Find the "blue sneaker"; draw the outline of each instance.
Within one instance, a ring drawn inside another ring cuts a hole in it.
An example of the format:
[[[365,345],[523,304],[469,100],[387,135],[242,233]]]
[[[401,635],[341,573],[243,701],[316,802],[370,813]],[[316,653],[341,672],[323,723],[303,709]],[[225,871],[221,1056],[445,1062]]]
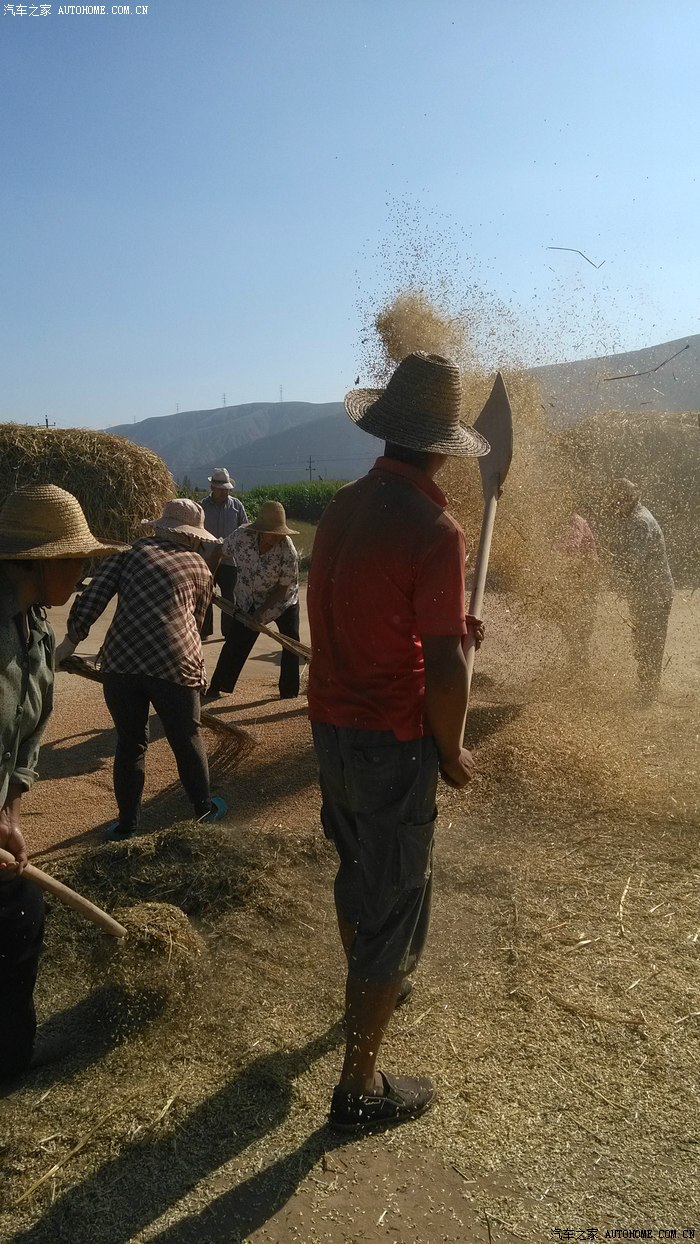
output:
[[[211,805],[210,810],[202,816],[197,819],[197,824],[206,824],[215,822],[221,819],[227,814],[228,808],[226,801],[222,798],[218,796],[213,796],[210,801]]]

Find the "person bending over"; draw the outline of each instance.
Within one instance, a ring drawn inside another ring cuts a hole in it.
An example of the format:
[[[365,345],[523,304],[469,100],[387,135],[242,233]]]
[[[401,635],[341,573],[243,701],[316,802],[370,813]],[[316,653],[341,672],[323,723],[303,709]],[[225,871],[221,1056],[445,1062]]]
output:
[[[166,502],[161,517],[143,523],[155,527],[155,536],[137,540],[133,547],[108,560],[75,601],[69,614],[66,637],[56,651],[59,662],[72,653],[116,594],[117,607],[99,656],[105,701],[118,733],[112,776],[119,817],[106,828],[108,841],[121,841],[137,834],[145,776],[145,758],[149,737],[148,717],[151,704],[161,720],[166,737],[174,754],[180,779],[200,823],[218,820],[228,811],[224,800],[210,795],[208,764],[200,729],[200,692],[207,687],[199,632],[213,592],[212,574],[197,550],[208,538],[201,507],[191,500],[179,499]]]

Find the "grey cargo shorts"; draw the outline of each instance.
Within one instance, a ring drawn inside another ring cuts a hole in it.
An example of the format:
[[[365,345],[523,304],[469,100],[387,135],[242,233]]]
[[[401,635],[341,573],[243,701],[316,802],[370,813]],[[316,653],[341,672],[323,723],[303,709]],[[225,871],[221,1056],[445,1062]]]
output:
[[[359,730],[312,722],[314,745],[319,763],[322,800],[321,818],[325,834],[334,843],[340,862],[335,882],[335,904],[340,919],[356,928],[349,964],[350,973],[357,978],[380,983],[389,983],[414,970],[424,946],[429,925],[432,882],[432,862],[438,770],[437,748],[432,736],[400,742],[392,732]]]

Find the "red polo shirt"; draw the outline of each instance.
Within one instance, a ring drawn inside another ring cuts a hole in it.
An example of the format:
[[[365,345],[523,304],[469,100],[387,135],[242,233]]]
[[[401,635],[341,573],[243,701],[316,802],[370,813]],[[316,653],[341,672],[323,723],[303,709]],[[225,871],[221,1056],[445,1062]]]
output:
[[[465,635],[465,545],[464,532],[446,510],[446,497],[425,471],[381,457],[367,476],[340,489],[325,512],[316,534],[307,596],[313,651],[309,681],[309,714],[311,719],[345,727],[392,731],[402,741],[424,735],[423,706],[425,683],[421,635]]]

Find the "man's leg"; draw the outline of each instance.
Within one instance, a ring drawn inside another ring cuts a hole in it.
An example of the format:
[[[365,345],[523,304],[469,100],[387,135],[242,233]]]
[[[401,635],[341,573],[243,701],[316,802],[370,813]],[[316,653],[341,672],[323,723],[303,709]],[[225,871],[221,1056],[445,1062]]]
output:
[[[166,737],[175,757],[180,779],[197,816],[203,816],[210,810],[211,804],[208,761],[200,731],[201,715],[200,693],[197,688],[187,687],[161,679],[151,678],[149,682],[150,699],[162,723]]]
[[[235,589],[238,572],[238,567],[220,564],[217,570],[216,579],[223,599],[231,604],[235,604]],[[220,609],[220,619],[221,633],[224,639],[227,637],[234,620]]]
[[[633,631],[633,641],[638,667],[638,677],[643,701],[648,704],[652,703],[658,695],[663,669],[663,660],[672,601],[656,601],[647,599],[631,608]]]
[[[36,1030],[36,1016],[33,997],[43,939],[44,919],[44,904],[42,892],[36,884],[23,877],[13,877],[7,880],[0,880],[0,1079],[8,1079],[26,1070],[30,1064]]]
[[[360,748],[358,757],[345,744],[347,736],[367,743],[378,738],[386,745],[393,737],[383,732],[342,731],[322,723],[311,723],[319,764],[323,800],[322,819],[325,833],[334,843],[341,859],[334,889],[339,930],[349,964],[346,992],[346,1052],[340,1082],[334,1094],[331,1119],[340,1129],[359,1131],[418,1115],[431,1103],[435,1091],[427,1080],[391,1080],[377,1071],[377,1054],[407,973],[415,968],[425,939],[429,915],[432,844],[437,776],[437,756],[433,740],[421,741],[397,758],[396,747]],[[370,778],[363,791],[358,790],[358,776]],[[392,823],[406,833],[386,832]]]
[[[222,648],[209,688],[209,695],[214,696],[223,691],[229,693],[233,691],[244,665],[258,638],[258,632],[231,618],[231,627]]]
[[[141,676],[106,673],[103,680],[103,691],[106,704],[117,730],[117,741],[113,769],[114,792],[119,812],[119,832],[126,834],[133,833],[137,826],[145,778],[145,757],[148,744],[148,718],[150,705],[149,696]]]
[[[280,699],[295,698],[299,695],[300,680],[299,671],[299,658],[283,647],[282,651],[279,684]],[[288,607],[278,618],[275,622],[281,635],[299,641],[299,605],[297,603]]]
[[[437,756],[433,739],[386,743],[392,736],[378,736],[376,746],[359,731],[345,735],[344,755],[349,804],[356,821],[362,878],[362,901],[350,955],[346,998],[347,1048],[340,1086],[349,1093],[378,1091],[377,1057],[383,1033],[395,1007],[404,977],[415,968],[427,934],[431,898],[432,850],[437,779]]]

